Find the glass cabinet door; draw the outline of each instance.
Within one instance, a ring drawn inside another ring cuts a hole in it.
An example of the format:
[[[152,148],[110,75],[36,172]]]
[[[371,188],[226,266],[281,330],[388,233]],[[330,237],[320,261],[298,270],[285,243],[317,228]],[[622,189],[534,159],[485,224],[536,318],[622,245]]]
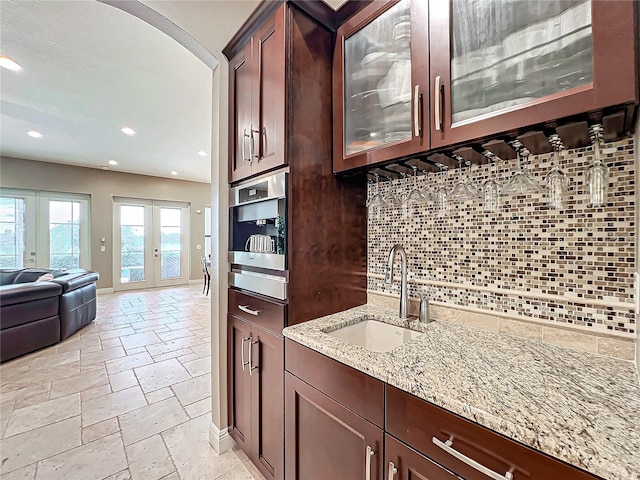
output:
[[[633,44],[633,21],[624,17],[633,17],[633,2],[582,0],[463,0],[441,1],[433,0],[430,4],[431,73],[434,110],[431,145],[435,147],[467,140],[631,101],[635,98],[633,68],[634,63]],[[623,91],[617,91],[616,81],[625,83]]]

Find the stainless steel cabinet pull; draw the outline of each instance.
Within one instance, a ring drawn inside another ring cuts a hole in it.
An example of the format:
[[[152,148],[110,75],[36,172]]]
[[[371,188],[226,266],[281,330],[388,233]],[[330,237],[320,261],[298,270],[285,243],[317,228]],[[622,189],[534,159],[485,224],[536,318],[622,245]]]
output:
[[[438,74],[435,78],[434,95],[434,114],[435,118],[434,119],[436,132],[441,130],[441,97],[440,92],[441,78]]]
[[[245,362],[244,347],[245,340],[251,342],[251,337],[247,338],[246,338],[243,333],[242,337],[241,350],[241,362],[242,370],[245,371],[245,366],[249,364],[249,362]]]
[[[451,438],[444,442],[441,441],[435,437],[431,438],[434,444],[459,460],[487,476],[495,480],[513,480],[513,473],[509,471],[502,475],[490,469],[470,458],[459,452],[452,447],[453,443]]]
[[[247,131],[246,127],[243,131],[242,148],[242,152],[243,162],[250,161],[251,159],[252,158],[247,159],[246,152],[246,144],[247,138],[250,138],[250,136],[247,132]]]
[[[242,311],[248,314],[255,315],[253,316],[258,316],[260,312],[260,310],[253,310],[244,305],[238,305],[238,308]]]
[[[249,353],[248,351],[249,358],[248,365],[249,371],[249,375],[252,376],[252,372],[253,370],[258,368],[258,366],[253,366],[252,361],[252,344],[257,344],[260,342],[258,341],[253,342],[250,336],[249,349]]]
[[[371,459],[375,453],[370,446],[367,445],[366,449],[365,468],[365,480],[371,480]]]
[[[261,149],[262,147],[261,154],[261,158],[264,158],[267,152],[268,145],[267,142],[267,129],[266,127],[262,127],[261,142]]]
[[[254,133],[259,133],[259,131],[254,129],[253,130],[253,125],[251,125],[250,132],[250,162],[252,163],[254,158],[258,158],[260,156],[255,154]]]
[[[393,479],[398,471],[393,462],[389,462],[388,479],[386,480],[393,480]]]
[[[420,122],[419,117],[420,106],[419,95],[419,85],[415,85],[414,88],[414,136],[416,137],[420,136],[421,130]]]

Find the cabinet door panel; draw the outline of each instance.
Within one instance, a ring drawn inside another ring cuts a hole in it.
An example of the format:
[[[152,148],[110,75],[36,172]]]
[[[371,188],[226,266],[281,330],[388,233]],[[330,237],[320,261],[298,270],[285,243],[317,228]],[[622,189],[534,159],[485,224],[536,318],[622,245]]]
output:
[[[388,475],[386,480],[455,480],[459,478],[452,474],[434,462],[387,434],[385,434],[385,461],[384,468]],[[394,474],[388,472],[394,468],[398,471]]]
[[[252,94],[252,79],[254,72],[252,65],[252,41],[249,41],[246,47],[231,60],[229,67],[229,97],[230,101],[229,108],[229,182],[240,180],[251,175],[251,136]]]
[[[284,479],[284,353],[283,338],[269,333],[253,325],[252,334],[253,343],[251,364],[254,369],[252,373],[252,391],[253,431],[256,444],[254,462],[267,478]]]
[[[418,0],[395,0],[386,2],[374,2],[350,19],[339,29],[334,60],[334,171],[340,171],[412,154],[429,148],[427,118],[424,113],[428,112],[428,19],[427,2]]]
[[[434,109],[431,134],[432,147],[448,145],[614,105],[637,101],[636,62],[634,51],[634,1],[569,0],[565,2],[492,0],[477,2],[473,0],[454,0],[450,2],[430,2],[431,82]]]
[[[365,479],[367,446],[371,447],[374,453],[370,458],[371,480],[381,480],[383,436],[382,430],[340,405],[327,396],[287,372],[285,376],[286,435],[285,440],[287,454],[286,459],[286,479],[291,480],[304,480]]]
[[[229,422],[230,434],[242,449],[249,455],[251,450],[251,384],[248,369],[248,343],[251,336],[251,329],[249,324],[231,315],[228,315],[228,362]],[[243,369],[243,359],[245,364]]]
[[[256,147],[252,173],[258,173],[285,164],[284,137],[285,121],[285,53],[284,30],[284,7],[281,7],[270,22],[266,23],[257,33],[254,37],[255,43],[254,59],[256,63],[257,74],[257,85],[253,107],[254,139]]]

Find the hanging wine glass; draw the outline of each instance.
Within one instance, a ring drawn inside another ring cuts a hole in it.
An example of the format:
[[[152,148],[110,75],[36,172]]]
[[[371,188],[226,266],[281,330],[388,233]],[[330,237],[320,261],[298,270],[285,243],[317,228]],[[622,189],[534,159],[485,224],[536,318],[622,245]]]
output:
[[[548,203],[551,208],[560,209],[564,209],[564,198],[566,194],[566,190],[570,182],[565,173],[561,170],[559,166],[561,159],[561,152],[564,148],[560,137],[556,134],[549,136],[549,140],[552,145],[554,150],[552,154],[553,162],[552,168],[545,178],[545,182],[547,189]]]
[[[513,194],[520,195],[530,193],[539,193],[541,190],[540,186],[530,175],[524,168],[523,163],[528,163],[528,158],[530,153],[528,149],[524,148],[519,141],[516,141],[511,144],[516,150],[518,167],[518,171],[512,175],[508,182],[501,190],[501,194]]]
[[[449,213],[449,207],[448,190],[446,187],[444,180],[448,170],[447,166],[441,164],[437,166],[442,170],[439,172],[440,178],[440,185],[436,191],[435,195],[437,214],[438,217],[447,217]]]
[[[379,192],[379,174],[375,173],[374,175],[375,181],[375,192],[367,201],[366,206],[368,210],[369,215],[374,217],[378,221],[380,218],[381,209],[387,207],[387,204]]]
[[[403,202],[404,207],[403,212],[405,217],[409,217],[413,216],[414,211],[421,205],[427,202],[427,198],[423,194],[417,185],[417,172],[418,168],[416,166],[412,166],[413,172],[412,176],[413,180],[412,186],[409,191]]]
[[[609,181],[609,171],[608,167],[601,159],[600,143],[603,129],[601,125],[594,125],[591,130],[591,137],[593,142],[594,156],[594,160],[592,164],[588,169],[586,179],[589,192],[589,205],[592,207],[605,207],[607,203],[607,197]]]
[[[489,168],[488,177],[483,184],[482,190],[484,211],[496,213],[499,209],[500,203],[500,189],[498,181],[494,171],[494,167],[497,166],[498,157],[487,150],[482,153],[483,155],[488,158],[490,163]]]
[[[462,201],[473,200],[480,197],[480,193],[476,187],[471,184],[464,170],[464,165],[466,162],[463,158],[457,155],[452,156],[458,161],[460,170],[459,181],[454,186],[449,195],[450,200]]]
[[[398,194],[394,192],[393,180],[395,180],[390,176],[383,176],[387,181],[388,186],[388,190],[386,194],[382,196],[383,201],[384,200],[386,208],[394,210],[399,210],[402,206],[402,199]]]

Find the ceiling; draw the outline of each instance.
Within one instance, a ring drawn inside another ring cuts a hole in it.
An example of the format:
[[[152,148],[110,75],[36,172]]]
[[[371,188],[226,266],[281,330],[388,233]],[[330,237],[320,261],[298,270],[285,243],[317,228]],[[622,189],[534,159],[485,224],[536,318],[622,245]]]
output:
[[[170,37],[139,19],[110,6],[92,0],[70,1],[29,1],[1,0],[0,5],[0,53],[11,57],[24,68],[19,72],[0,70],[0,143],[1,155],[100,168],[111,159],[119,163],[112,170],[166,177],[172,177],[170,171],[178,171],[176,178],[206,182],[210,181],[210,155],[212,111],[212,74],[210,68]],[[126,136],[119,129],[128,125],[138,132],[133,136]],[[42,138],[31,138],[25,134],[29,129],[42,133]],[[198,150],[207,151],[207,156],[197,155]]]
[[[211,181],[212,81],[211,69],[177,42],[149,24],[119,9],[94,0],[54,0],[42,1],[0,0],[0,54],[10,56],[24,68],[18,73],[0,69],[0,153],[4,156],[105,169],[110,159],[119,163],[110,170],[205,182]],[[258,0],[210,1],[202,2],[141,0],[147,5],[177,24],[214,52],[219,52],[256,5]],[[119,129],[128,125],[137,131],[134,136],[126,136]],[[347,0],[325,0],[335,10]],[[42,138],[31,138],[25,133],[34,129],[42,134]],[[197,155],[199,150],[206,151],[206,156]]]

